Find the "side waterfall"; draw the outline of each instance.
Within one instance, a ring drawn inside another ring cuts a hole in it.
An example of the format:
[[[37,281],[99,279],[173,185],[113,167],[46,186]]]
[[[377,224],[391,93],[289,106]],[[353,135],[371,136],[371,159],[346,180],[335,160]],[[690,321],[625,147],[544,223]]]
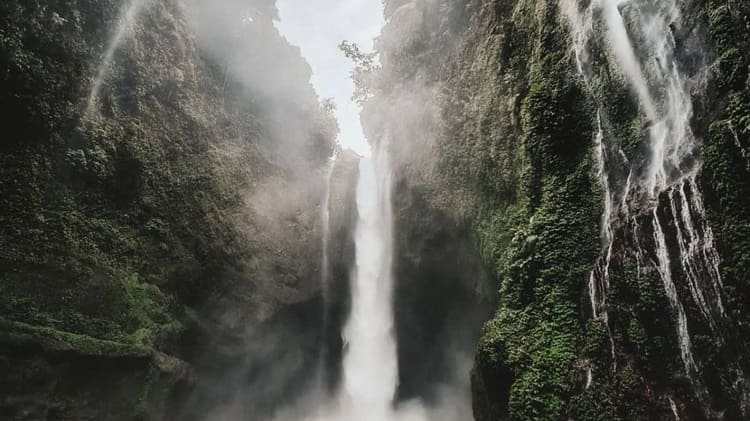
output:
[[[331,268],[330,257],[331,223],[331,201],[333,177],[339,150],[337,145],[332,155],[329,159],[326,174],[320,213],[321,223],[321,259],[320,282],[322,305],[321,323],[322,337],[317,372],[317,388],[318,398],[325,395],[332,385],[331,378],[328,374],[328,363],[331,350],[328,339],[333,335],[330,315],[332,302],[331,291]]]
[[[109,43],[98,69],[97,75],[89,95],[84,116],[89,117],[94,110],[97,101],[104,81],[114,59],[115,53],[130,32],[135,21],[144,7],[150,0],[131,0],[121,12],[115,32]]]
[[[593,316],[604,323],[610,335],[607,295],[610,284],[610,265],[620,251],[613,247],[615,237],[633,236],[640,275],[648,264],[655,269],[661,278],[674,315],[681,358],[686,375],[690,378],[699,398],[703,399],[703,389],[699,365],[694,358],[687,316],[675,282],[684,281],[703,318],[719,341],[725,340],[725,330],[731,324],[722,300],[724,295],[719,256],[715,249],[713,232],[708,224],[698,181],[701,167],[697,157],[701,144],[691,130],[693,92],[700,87],[681,70],[674,32],[680,30],[680,14],[676,0],[593,0],[589,2],[561,0],[561,9],[570,24],[577,69],[598,106],[595,151],[600,181],[604,192],[604,212],[602,218],[602,254],[588,282]],[[629,162],[615,134],[608,131],[606,114],[594,87],[599,69],[592,63],[590,48],[596,48],[607,56],[630,85],[647,125],[649,153],[646,160]],[[667,235],[676,237],[678,248],[672,251],[668,246]],[[649,238],[641,225],[650,219],[653,236]],[[680,263],[680,277],[673,275],[672,260]],[[594,29],[596,24],[605,28],[601,35]],[[669,224],[661,224],[660,216],[669,219]],[[667,208],[662,215],[660,203]]]
[[[324,303],[329,302],[330,286],[330,262],[329,253],[330,229],[330,202],[332,190],[331,186],[333,179],[333,174],[338,152],[337,148],[329,159],[326,177],[323,200],[321,206],[322,247],[321,268],[321,287]],[[323,324],[325,325],[326,317],[324,312]]]

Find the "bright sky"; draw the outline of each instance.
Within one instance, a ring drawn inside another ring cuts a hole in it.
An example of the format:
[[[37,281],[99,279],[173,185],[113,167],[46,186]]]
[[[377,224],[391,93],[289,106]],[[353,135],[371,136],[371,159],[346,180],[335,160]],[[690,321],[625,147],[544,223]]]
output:
[[[302,54],[310,64],[313,70],[312,82],[320,98],[333,98],[337,107],[336,114],[340,128],[339,141],[344,148],[349,148],[362,155],[369,155],[370,151],[361,129],[359,117],[359,107],[350,100],[355,89],[349,75],[354,66],[337,47],[344,40],[354,42],[367,51],[372,49],[374,38],[378,35],[383,25],[382,0],[278,0],[277,4],[280,14],[280,21],[277,26],[281,32],[292,44],[300,47]]]

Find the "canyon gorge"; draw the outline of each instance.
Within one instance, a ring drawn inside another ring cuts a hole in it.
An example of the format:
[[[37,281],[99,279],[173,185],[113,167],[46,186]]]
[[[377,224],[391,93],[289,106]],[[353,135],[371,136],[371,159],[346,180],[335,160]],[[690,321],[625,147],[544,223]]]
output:
[[[736,0],[374,0],[355,18],[361,0],[3,0],[0,4],[0,106],[6,130],[0,142],[0,420],[285,421],[750,420],[750,40],[750,2]],[[325,84],[342,87],[345,98],[326,98]],[[335,61],[318,49],[321,42],[335,52]]]

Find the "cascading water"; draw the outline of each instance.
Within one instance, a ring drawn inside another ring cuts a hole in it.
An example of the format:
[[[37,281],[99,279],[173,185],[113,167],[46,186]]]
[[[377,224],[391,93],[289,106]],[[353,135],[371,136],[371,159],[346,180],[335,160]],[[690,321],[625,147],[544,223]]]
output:
[[[95,80],[89,95],[84,116],[90,116],[93,111],[104,81],[114,59],[115,53],[130,32],[135,21],[144,7],[150,0],[131,0],[126,6],[120,14],[117,26],[113,36],[110,40],[102,60],[99,66]]]
[[[609,286],[609,267],[611,262],[611,258],[613,245],[613,236],[611,219],[613,206],[608,177],[605,166],[606,158],[606,149],[604,143],[604,136],[601,124],[601,117],[598,113],[597,118],[597,132],[595,142],[597,170],[605,193],[604,210],[602,215],[601,232],[602,243],[606,251],[601,261],[596,270],[592,271],[590,275],[589,288],[593,316],[606,322],[608,318],[606,307],[606,297],[604,293]],[[599,285],[599,280],[602,280],[603,285]]]
[[[316,415],[305,418],[309,421],[424,421],[428,419],[443,419],[428,415],[428,410],[416,400],[396,409],[395,399],[398,382],[398,364],[394,331],[393,300],[394,279],[392,271],[394,242],[392,199],[392,174],[383,144],[373,152],[373,157],[364,157],[360,159],[356,199],[358,217],[355,233],[356,262],[352,272],[351,293],[351,313],[342,333],[344,340],[343,370],[340,388],[332,401],[322,403]]]
[[[396,348],[393,330],[392,294],[393,286],[392,265],[393,251],[393,242],[391,198],[391,176],[385,153],[376,153],[372,159],[363,158],[360,163],[357,193],[357,206],[359,217],[355,235],[356,247],[356,265],[352,287],[352,311],[344,332],[346,347],[341,398],[342,411],[351,419],[379,421],[389,419],[392,411],[392,404],[397,384],[397,367]]]
[[[351,313],[342,333],[345,345],[342,380],[338,394],[332,403],[324,404],[319,414],[313,418],[318,421],[346,421],[351,420],[374,421],[407,420],[413,421],[426,419],[421,412],[421,407],[412,408],[408,411],[399,411],[394,408],[394,401],[398,380],[398,368],[395,337],[393,330],[393,294],[394,280],[392,272],[393,254],[393,219],[391,195],[392,175],[385,151],[375,150],[372,158],[361,158],[359,166],[359,178],[356,191],[358,218],[355,234],[356,262],[352,275],[351,294]]]
[[[677,326],[681,356],[688,376],[695,381],[698,369],[692,354],[692,345],[687,324],[687,317],[682,303],[679,298],[673,278],[664,231],[660,222],[657,209],[653,209],[653,219],[654,238],[657,249],[657,269],[664,284],[664,287],[671,305],[677,316]]]
[[[606,168],[608,157],[607,145],[605,145],[601,119],[601,111],[597,111],[597,132],[595,140],[597,170],[604,192],[604,210],[601,220],[601,238],[604,250],[594,270],[590,273],[588,286],[589,290],[593,317],[600,320],[604,323],[609,338],[613,365],[616,369],[616,354],[614,341],[609,324],[609,317],[607,307],[606,291],[610,288],[610,279],[609,274],[614,244],[614,229],[613,222],[615,207],[608,174]],[[587,373],[587,389],[592,384],[592,373],[590,369]]]
[[[644,0],[593,0],[582,8],[576,0],[561,0],[561,8],[570,23],[578,70],[595,100],[599,101],[593,81],[598,75],[590,59],[589,48],[595,41],[603,41],[599,47],[603,49],[629,84],[637,99],[647,125],[649,153],[646,160],[628,161],[616,137],[603,128],[603,107],[599,105],[597,115],[596,158],[605,198],[602,226],[603,251],[595,270],[590,274],[589,287],[593,316],[605,323],[609,332],[609,319],[606,295],[610,285],[609,272],[613,257],[613,243],[615,236],[624,237],[628,231],[632,235],[640,273],[649,260],[646,256],[656,256],[651,262],[661,278],[675,316],[680,353],[686,374],[692,381],[698,395],[702,395],[700,371],[693,355],[687,317],[675,283],[666,233],[659,219],[660,198],[669,199],[666,215],[671,218],[669,226],[677,240],[676,261],[680,262],[681,273],[703,317],[718,339],[722,341],[722,326],[727,326],[728,318],[723,302],[723,286],[712,232],[707,223],[697,179],[700,173],[700,164],[696,158],[700,144],[693,134],[690,124],[693,114],[691,93],[696,85],[680,69],[674,31],[680,29],[680,15],[676,1]],[[650,219],[654,234],[652,239],[638,237],[646,234],[639,225],[639,219]],[[603,40],[599,39],[594,29],[595,22],[602,22],[605,29]],[[654,250],[643,249],[650,245],[654,245]]]
[[[671,411],[674,416],[676,421],[681,421],[681,418],[676,404],[673,398],[672,397],[668,397],[668,403],[669,401]]]

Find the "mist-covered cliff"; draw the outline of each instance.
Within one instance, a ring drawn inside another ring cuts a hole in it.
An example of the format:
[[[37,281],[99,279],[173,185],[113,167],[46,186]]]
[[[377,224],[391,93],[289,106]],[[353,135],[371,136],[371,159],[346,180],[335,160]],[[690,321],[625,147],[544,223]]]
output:
[[[72,0],[68,1],[6,0],[0,3],[0,111],[5,128],[0,145],[0,418],[12,420],[317,420],[315,410],[334,416],[386,414],[397,420],[628,420],[742,420],[750,418],[750,109],[750,5],[735,0],[384,0],[385,23],[373,54],[346,42],[341,49],[359,65],[353,73],[364,129],[376,157],[363,198],[356,193],[360,157],[334,146],[338,128],[329,102],[320,100],[310,83],[311,67],[277,30],[275,0]],[[365,405],[374,393],[378,412]],[[352,311],[361,302],[372,314]],[[366,235],[354,235],[360,221]]]
[[[388,21],[377,43],[381,67],[364,69],[358,79],[366,102],[363,120],[371,138],[387,140],[403,195],[420,195],[429,210],[397,206],[398,223],[445,226],[453,224],[471,243],[493,281],[500,303],[478,342],[472,377],[473,410],[477,420],[576,419],[746,419],[748,407],[747,312],[748,204],[748,62],[746,32],[749,9],[739,2],[673,2],[481,1],[426,0],[384,2]],[[477,262],[463,261],[463,283],[478,279]]]
[[[320,349],[322,304],[320,287],[321,209],[337,127],[309,84],[311,68],[274,28],[275,2],[262,0],[214,3],[197,1],[3,1],[0,5],[0,110],[4,124],[0,157],[0,406],[3,419],[123,420],[128,419],[202,419],[242,413],[254,418],[302,388]],[[352,164],[335,171],[340,180],[331,195],[344,196],[354,188]],[[331,260],[341,267],[342,242],[335,240]],[[352,202],[339,204],[337,215],[345,215]],[[344,230],[352,217],[343,216],[336,227]]]

